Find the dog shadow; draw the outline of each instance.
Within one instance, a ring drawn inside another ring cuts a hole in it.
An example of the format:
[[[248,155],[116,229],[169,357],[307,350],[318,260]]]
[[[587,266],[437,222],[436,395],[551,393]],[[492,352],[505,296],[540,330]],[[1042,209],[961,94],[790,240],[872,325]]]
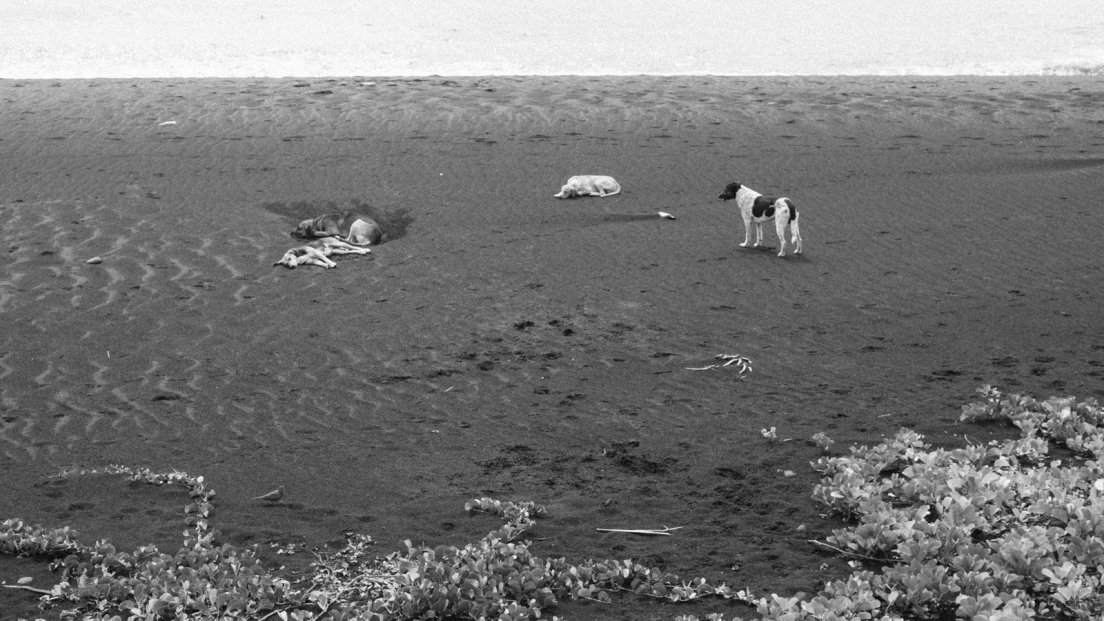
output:
[[[659,220],[662,218],[654,213],[652,214],[612,214],[602,215],[600,222],[619,223],[645,221],[654,221]]]
[[[783,257],[777,257],[778,248],[773,246],[768,246],[765,245],[756,247],[752,246],[746,247],[736,247],[742,253],[749,253],[758,256],[777,260],[778,259],[793,261],[806,261],[806,254],[796,254],[788,249],[787,254]]]

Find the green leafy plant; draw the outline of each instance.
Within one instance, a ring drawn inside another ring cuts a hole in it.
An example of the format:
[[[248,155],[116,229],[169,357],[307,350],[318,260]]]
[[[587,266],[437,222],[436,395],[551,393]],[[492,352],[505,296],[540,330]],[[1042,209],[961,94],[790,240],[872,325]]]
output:
[[[1006,396],[989,385],[979,390],[982,400],[963,407],[962,421],[1006,422],[1020,428],[1020,438],[957,449],[931,449],[917,433],[905,429],[879,446],[852,448],[850,456],[821,459],[813,465],[825,477],[812,496],[837,514],[855,522],[853,526],[835,531],[826,544],[864,565],[880,566],[880,571],[856,571],[849,581],[829,584],[813,602],[824,603],[824,595],[874,594],[875,610],[905,618],[1099,619],[1104,612],[1104,585],[1100,574],[1104,563],[1104,477],[1101,431],[1104,413],[1095,402],[1053,398],[1043,402],[1019,395]],[[1051,459],[1051,446],[1072,450],[1071,460]]]
[[[835,441],[823,432],[818,432],[811,437],[811,441],[824,452],[828,452],[835,443]]]
[[[68,615],[88,619],[170,619],[257,618],[266,612],[301,607],[302,602],[287,580],[265,570],[253,549],[238,550],[235,546],[214,544],[215,532],[210,529],[209,519],[213,512],[214,491],[207,487],[202,476],[195,477],[182,472],[161,473],[122,466],[111,466],[99,469],[65,471],[60,476],[77,476],[99,474],[127,476],[134,480],[156,485],[179,484],[186,488],[190,501],[184,509],[188,528],[184,533],[184,546],[173,555],[163,554],[152,546],[140,547],[132,553],[118,552],[109,542],[98,541],[91,547],[78,543],[76,533],[66,528],[50,530],[35,526],[29,528],[20,520],[6,520],[0,536],[3,552],[52,558],[51,568],[61,573],[62,580],[43,596],[44,605],[77,604]]]
[[[812,466],[823,476],[812,497],[851,524],[813,543],[848,557],[853,572],[845,579],[828,582],[816,595],[758,596],[699,578],[687,580],[631,560],[590,560],[579,563],[534,555],[522,538],[547,511],[538,504],[480,498],[468,502],[465,509],[499,515],[505,524],[465,547],[412,545],[382,557],[373,557],[371,537],[351,533],[341,551],[318,556],[307,579],[296,585],[263,567],[254,550],[218,544],[210,523],[215,495],[200,477],[116,466],[63,473],[67,476],[114,473],[152,484],[180,484],[189,491],[184,546],[172,556],[147,545],[127,554],[103,541],[85,547],[70,528],[48,529],[11,518],[0,525],[0,553],[49,557],[63,579],[43,597],[45,603],[75,605],[69,616],[87,619],[252,619],[256,620],[537,619],[565,598],[609,602],[616,592],[679,602],[714,596],[749,604],[764,619],[775,621],[852,620],[1099,621],[1104,615],[1104,413],[1094,401],[1052,398],[1042,401],[983,386],[980,400],[963,407],[962,421],[1016,426],[1019,438],[951,449],[933,449],[920,434],[905,429],[874,447],[851,447],[848,455],[819,458]],[[709,614],[707,621],[725,621],[722,614]],[[694,615],[681,615],[678,621],[699,621]]]

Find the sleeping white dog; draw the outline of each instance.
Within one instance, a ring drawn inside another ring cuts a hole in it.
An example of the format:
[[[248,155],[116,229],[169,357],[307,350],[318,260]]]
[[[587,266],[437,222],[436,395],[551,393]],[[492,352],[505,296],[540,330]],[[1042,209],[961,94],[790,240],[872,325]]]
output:
[[[337,254],[368,254],[372,251],[368,248],[349,244],[335,237],[323,237],[304,245],[289,249],[274,265],[283,265],[291,269],[301,265],[314,265],[328,269],[338,265],[328,257]]]
[[[592,196],[605,197],[621,193],[621,186],[613,177],[602,175],[580,175],[570,177],[567,182],[554,197],[564,199],[585,196]]]

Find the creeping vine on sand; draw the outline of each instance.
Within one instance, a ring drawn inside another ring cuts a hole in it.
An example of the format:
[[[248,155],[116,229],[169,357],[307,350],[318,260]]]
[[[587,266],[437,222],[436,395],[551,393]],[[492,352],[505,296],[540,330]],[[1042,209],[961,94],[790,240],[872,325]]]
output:
[[[181,484],[189,491],[184,546],[172,556],[145,545],[132,553],[117,552],[107,541],[84,546],[69,527],[48,529],[11,518],[0,525],[0,553],[46,557],[63,578],[51,590],[40,589],[43,605],[74,605],[70,616],[85,619],[200,619],[305,620],[478,619],[533,620],[565,598],[610,602],[612,593],[631,593],[676,603],[714,596],[747,604],[764,620],[787,621],[969,619],[973,621],[1097,621],[1104,616],[1104,412],[1096,402],[1054,398],[1043,401],[983,387],[980,400],[963,407],[962,421],[1015,426],[1021,435],[1016,439],[954,449],[932,449],[919,434],[906,429],[874,447],[851,447],[849,456],[823,456],[812,465],[823,477],[812,498],[851,523],[823,541],[808,542],[847,557],[853,571],[847,579],[828,582],[815,596],[757,596],[703,579],[686,580],[630,560],[592,560],[577,564],[533,555],[521,537],[547,512],[540,504],[483,498],[470,501],[465,509],[499,514],[505,524],[476,542],[463,546],[414,546],[380,557],[373,555],[371,537],[351,534],[342,551],[318,556],[308,577],[296,584],[262,566],[254,551],[218,543],[209,523],[215,495],[200,478],[181,472],[160,473],[122,466],[68,472],[63,475],[116,474],[153,484]],[[1050,457],[1051,448],[1068,452],[1061,460]],[[681,615],[676,621],[701,621],[693,615]],[[710,613],[705,619],[723,621],[723,615]]]

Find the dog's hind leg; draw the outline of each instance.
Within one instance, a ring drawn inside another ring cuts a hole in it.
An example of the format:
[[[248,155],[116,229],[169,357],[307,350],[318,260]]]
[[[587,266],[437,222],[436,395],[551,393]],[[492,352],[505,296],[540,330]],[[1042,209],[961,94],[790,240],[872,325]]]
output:
[[[794,247],[794,254],[802,254],[802,240],[800,232],[799,219],[799,213],[795,204],[789,198],[782,198],[778,201],[780,209],[776,218],[780,219],[783,223],[789,223],[792,236],[791,240]],[[784,237],[784,227],[780,225],[778,228],[778,232],[780,239]]]
[[[786,231],[787,221],[789,216],[788,211],[783,209],[778,211],[775,218],[776,231],[779,242],[779,248],[778,257],[785,257],[786,237]]]
[[[792,242],[794,246],[794,254],[801,254],[803,247],[803,240],[801,236],[799,225],[799,219],[795,217],[790,224],[792,235]]]

